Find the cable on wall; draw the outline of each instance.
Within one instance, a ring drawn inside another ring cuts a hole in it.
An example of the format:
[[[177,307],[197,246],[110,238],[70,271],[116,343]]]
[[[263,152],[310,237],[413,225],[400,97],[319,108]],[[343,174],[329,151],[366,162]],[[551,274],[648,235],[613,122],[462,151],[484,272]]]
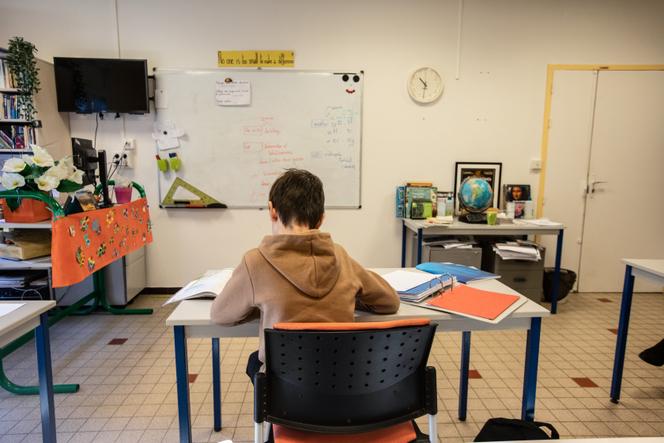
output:
[[[459,3],[458,10],[458,20],[457,49],[456,70],[455,79],[459,81],[460,75],[460,68],[461,46],[462,30],[463,20],[464,0],[459,0],[458,5]]]

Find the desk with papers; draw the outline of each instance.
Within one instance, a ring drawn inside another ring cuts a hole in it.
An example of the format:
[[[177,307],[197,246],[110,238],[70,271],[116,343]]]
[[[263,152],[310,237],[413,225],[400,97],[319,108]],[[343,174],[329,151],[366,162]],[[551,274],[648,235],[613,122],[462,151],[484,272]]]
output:
[[[427,318],[438,324],[438,331],[460,331],[462,335],[458,414],[460,420],[466,420],[468,395],[468,382],[471,342],[471,331],[520,329],[527,330],[521,418],[532,421],[534,417],[541,324],[541,319],[550,315],[549,310],[528,299],[500,323],[493,324],[406,304],[401,304],[399,311],[391,315],[379,315],[366,312],[356,312],[356,321],[384,321],[408,318]],[[175,349],[180,441],[186,443],[191,442],[191,416],[188,375],[187,338],[212,338],[213,411],[214,425],[215,432],[222,428],[221,411],[220,350],[219,337],[256,337],[259,333],[259,324],[257,320],[229,327],[212,324],[210,317],[211,300],[186,300],[181,302],[166,320],[166,325],[173,328]],[[491,291],[519,295],[516,291],[495,280],[482,280],[468,283],[471,286]],[[396,269],[374,269],[380,274],[385,274]]]
[[[560,283],[560,271],[562,255],[564,225],[553,222],[516,220],[515,223],[494,225],[462,223],[456,220],[450,224],[433,224],[420,220],[402,219],[402,237],[401,266],[406,267],[406,253],[408,244],[409,232],[416,233],[417,250],[416,257],[416,264],[420,264],[422,260],[422,250],[424,235],[447,235],[451,236],[460,235],[484,236],[557,235],[557,240],[555,263],[555,273],[553,281],[551,299],[551,313],[555,314],[557,310],[557,296]]]

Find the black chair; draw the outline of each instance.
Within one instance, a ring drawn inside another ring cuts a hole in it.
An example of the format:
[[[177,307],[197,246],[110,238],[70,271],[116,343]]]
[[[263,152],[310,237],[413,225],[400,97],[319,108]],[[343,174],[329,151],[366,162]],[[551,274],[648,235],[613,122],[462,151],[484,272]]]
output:
[[[313,441],[317,442],[374,441],[437,441],[437,400],[435,368],[426,366],[437,325],[431,324],[427,318],[381,322],[332,323],[282,323],[265,330],[266,360],[266,372],[256,374],[254,400],[255,442],[262,443],[265,439],[264,422],[273,424],[275,442]],[[429,436],[420,433],[411,420],[428,414]],[[397,434],[403,440],[394,440]]]

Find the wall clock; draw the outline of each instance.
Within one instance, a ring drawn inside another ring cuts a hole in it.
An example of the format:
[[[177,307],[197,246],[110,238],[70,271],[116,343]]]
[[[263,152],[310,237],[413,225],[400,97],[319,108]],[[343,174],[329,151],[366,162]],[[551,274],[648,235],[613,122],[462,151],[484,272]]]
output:
[[[439,99],[443,92],[443,82],[439,73],[431,67],[424,67],[416,70],[411,76],[408,82],[407,88],[410,96],[416,102],[424,104],[431,103]]]

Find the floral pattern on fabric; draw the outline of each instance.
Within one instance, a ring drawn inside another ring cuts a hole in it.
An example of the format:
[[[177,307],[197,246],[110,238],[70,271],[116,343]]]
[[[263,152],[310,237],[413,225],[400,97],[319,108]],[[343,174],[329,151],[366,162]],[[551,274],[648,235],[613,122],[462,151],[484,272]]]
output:
[[[53,222],[52,251],[53,279],[53,287],[62,287],[72,285],[81,281],[89,275],[121,257],[152,242],[152,226],[150,221],[147,200],[144,198],[128,203],[109,208],[90,211],[61,218]]]

